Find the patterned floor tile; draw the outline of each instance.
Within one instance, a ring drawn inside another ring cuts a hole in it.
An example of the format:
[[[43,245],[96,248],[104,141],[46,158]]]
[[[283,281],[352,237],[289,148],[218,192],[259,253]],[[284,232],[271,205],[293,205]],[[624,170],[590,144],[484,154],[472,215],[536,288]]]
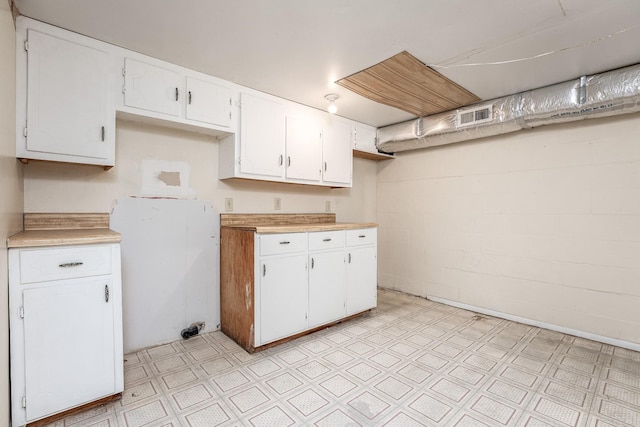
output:
[[[69,416],[49,427],[121,427],[140,426],[177,427],[314,425],[319,426],[394,426],[401,427],[433,425],[463,427],[502,426],[551,427],[570,426],[607,427],[640,426],[640,353],[629,350],[466,311],[391,291],[379,290],[378,308],[363,316],[264,351],[249,354],[219,331],[127,354],[124,362],[125,388],[121,400]]]

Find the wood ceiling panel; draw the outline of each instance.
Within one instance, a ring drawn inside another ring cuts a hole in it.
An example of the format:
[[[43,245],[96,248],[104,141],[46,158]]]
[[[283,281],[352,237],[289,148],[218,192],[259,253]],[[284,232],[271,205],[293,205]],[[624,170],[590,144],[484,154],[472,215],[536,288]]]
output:
[[[337,81],[336,83],[371,100],[398,108],[417,116],[429,115],[453,109],[480,101],[478,97],[424,64],[407,52],[404,51],[371,67]]]

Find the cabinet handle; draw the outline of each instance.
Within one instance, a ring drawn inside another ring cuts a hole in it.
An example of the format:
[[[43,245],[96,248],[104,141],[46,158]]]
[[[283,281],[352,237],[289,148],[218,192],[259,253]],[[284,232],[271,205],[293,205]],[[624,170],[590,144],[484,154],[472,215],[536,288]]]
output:
[[[279,165],[282,166],[283,164],[283,155],[280,155],[279,158]]]
[[[323,238],[323,242],[329,242],[333,239],[329,238],[325,238],[324,240]]]
[[[291,159],[289,155],[287,158],[288,159],[288,163],[287,166],[289,167],[291,164]]]
[[[68,262],[70,263],[65,263],[59,264],[59,267],[62,268],[68,268],[82,266],[83,264],[83,262]]]
[[[101,128],[101,139],[104,143],[105,139],[105,128],[103,125]]]
[[[179,97],[179,90],[177,86],[175,89],[175,100],[178,101]]]
[[[327,169],[327,162],[324,162],[324,170],[326,173]]]
[[[109,303],[109,289],[108,285],[105,285],[104,293],[105,297],[105,302]]]
[[[263,269],[261,270],[263,270],[262,272],[263,278],[266,274],[266,264],[263,264]]]
[[[349,253],[348,256],[348,263],[351,263],[351,253]]]
[[[313,269],[315,264],[314,259],[315,258],[311,258],[311,268]]]
[[[290,241],[281,241],[280,244],[282,245],[286,245],[290,244]]]
[[[192,102],[192,95],[191,91],[188,91],[188,104],[191,104]]]

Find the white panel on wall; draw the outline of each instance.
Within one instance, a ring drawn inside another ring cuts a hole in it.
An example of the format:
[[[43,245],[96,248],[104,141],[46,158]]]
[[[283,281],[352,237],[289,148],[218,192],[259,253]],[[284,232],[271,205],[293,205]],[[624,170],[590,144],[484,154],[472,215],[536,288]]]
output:
[[[112,211],[110,223],[111,228],[121,233],[123,300],[124,353],[180,339],[180,331],[194,322],[205,321],[205,332],[217,330],[220,322],[219,281],[219,214],[209,201],[126,198],[117,200]]]

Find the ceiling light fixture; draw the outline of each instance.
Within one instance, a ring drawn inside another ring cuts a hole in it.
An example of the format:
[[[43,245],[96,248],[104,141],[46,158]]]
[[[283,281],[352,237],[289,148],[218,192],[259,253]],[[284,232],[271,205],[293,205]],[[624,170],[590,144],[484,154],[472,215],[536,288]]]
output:
[[[327,111],[332,114],[335,114],[337,111],[337,107],[335,103],[335,102],[339,97],[339,95],[335,94],[329,94],[325,95],[325,97],[329,102],[329,104],[327,108]]]

